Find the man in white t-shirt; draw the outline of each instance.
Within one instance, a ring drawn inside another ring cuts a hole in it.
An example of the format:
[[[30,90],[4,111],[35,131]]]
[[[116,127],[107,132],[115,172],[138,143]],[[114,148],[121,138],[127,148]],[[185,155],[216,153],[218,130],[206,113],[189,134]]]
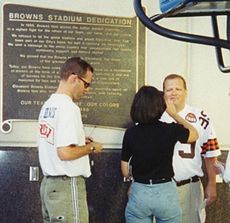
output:
[[[86,190],[85,185],[85,179],[91,175],[89,160],[89,153],[100,153],[102,150],[102,144],[93,141],[91,138],[86,138],[84,133],[80,109],[76,103],[84,95],[88,92],[93,78],[93,68],[90,64],[78,57],[73,57],[66,60],[60,70],[60,81],[57,90],[43,105],[39,116],[39,135],[38,139],[39,153],[39,160],[44,177],[42,181],[40,190],[42,206],[42,213],[44,222],[82,222],[86,223],[89,221]]]
[[[199,136],[198,140],[194,143],[190,144],[183,144],[178,142],[175,146],[173,160],[173,166],[182,209],[182,223],[205,223],[205,206],[211,204],[215,201],[217,196],[216,191],[216,180],[215,163],[217,162],[217,158],[220,154],[218,143],[214,129],[208,116],[203,110],[186,105],[187,88],[185,80],[182,76],[175,74],[171,74],[164,79],[163,88],[165,98],[173,102],[179,115],[191,123],[198,130]],[[200,177],[203,177],[202,164],[202,158],[204,161],[206,168],[208,179],[207,185],[204,192]],[[174,121],[166,112],[162,115],[161,120],[169,123]]]

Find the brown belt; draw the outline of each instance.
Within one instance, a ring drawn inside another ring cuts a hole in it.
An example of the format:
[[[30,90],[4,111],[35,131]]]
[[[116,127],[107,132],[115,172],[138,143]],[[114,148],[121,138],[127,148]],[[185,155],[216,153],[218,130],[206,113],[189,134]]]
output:
[[[50,178],[55,179],[55,178],[59,178],[65,180],[72,178],[73,178],[75,177],[70,177],[66,175],[58,175],[54,176],[48,175],[44,177],[48,178],[46,179]],[[81,178],[86,179],[82,176],[77,176],[74,178]]]
[[[175,181],[177,186],[179,187],[180,186],[193,182],[197,182],[201,179],[200,178],[199,176],[194,176],[190,178],[185,180],[179,181]]]
[[[49,175],[44,177],[49,178],[54,178],[52,179],[56,178],[60,178],[64,180],[66,180],[70,178],[69,176],[65,175],[61,175],[53,176]]]

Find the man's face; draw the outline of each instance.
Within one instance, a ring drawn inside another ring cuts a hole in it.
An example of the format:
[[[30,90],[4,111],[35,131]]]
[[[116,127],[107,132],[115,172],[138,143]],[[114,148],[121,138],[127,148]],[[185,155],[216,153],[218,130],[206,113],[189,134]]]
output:
[[[164,95],[167,100],[172,101],[177,108],[182,109],[184,109],[183,108],[185,104],[187,94],[187,90],[185,89],[183,81],[179,78],[175,78],[173,79],[169,79],[165,81],[164,90]]]
[[[89,86],[91,83],[93,79],[93,74],[92,72],[88,70],[85,75],[84,77],[80,77],[76,76],[76,80],[77,84],[76,83],[75,90],[73,96],[73,100],[75,101],[79,101],[81,97],[85,95],[85,94],[89,92],[90,88],[90,86]]]

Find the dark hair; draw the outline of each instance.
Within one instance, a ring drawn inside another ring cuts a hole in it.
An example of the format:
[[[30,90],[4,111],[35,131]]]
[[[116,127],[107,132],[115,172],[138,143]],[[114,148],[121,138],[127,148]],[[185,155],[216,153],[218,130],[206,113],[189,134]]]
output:
[[[133,121],[139,123],[150,123],[154,121],[159,119],[165,110],[166,109],[166,105],[164,100],[163,93],[154,87],[150,86],[142,86],[138,91],[134,97],[131,107],[131,109],[130,114]]]
[[[176,74],[171,74],[167,76],[166,76],[163,82],[163,91],[165,88],[165,84],[166,80],[172,79],[176,79],[177,78],[182,80],[183,81],[184,89],[187,90],[187,87],[185,79],[180,75]]]
[[[84,76],[88,70],[92,72],[92,74],[94,70],[92,66],[87,62],[79,57],[74,57],[67,59],[63,65],[61,66],[60,73],[60,78],[66,80],[67,80],[70,75],[74,73],[75,74],[79,75],[80,77],[84,77]]]

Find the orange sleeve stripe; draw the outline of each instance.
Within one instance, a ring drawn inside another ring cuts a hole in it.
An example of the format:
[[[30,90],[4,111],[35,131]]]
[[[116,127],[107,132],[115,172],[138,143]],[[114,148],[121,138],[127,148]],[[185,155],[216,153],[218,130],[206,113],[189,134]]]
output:
[[[202,154],[204,154],[208,151],[211,151],[219,149],[219,147],[217,139],[216,138],[214,139],[209,139],[208,142],[204,143],[202,147],[201,146],[202,152]]]

